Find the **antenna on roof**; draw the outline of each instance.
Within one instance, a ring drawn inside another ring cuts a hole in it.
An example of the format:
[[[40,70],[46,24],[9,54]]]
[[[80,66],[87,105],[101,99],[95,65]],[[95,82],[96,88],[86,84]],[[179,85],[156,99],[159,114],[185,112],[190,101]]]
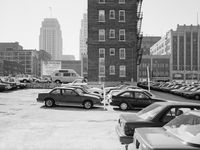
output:
[[[52,18],[52,7],[49,7],[50,13],[50,18]]]
[[[199,25],[198,20],[198,11],[197,14],[197,25]]]

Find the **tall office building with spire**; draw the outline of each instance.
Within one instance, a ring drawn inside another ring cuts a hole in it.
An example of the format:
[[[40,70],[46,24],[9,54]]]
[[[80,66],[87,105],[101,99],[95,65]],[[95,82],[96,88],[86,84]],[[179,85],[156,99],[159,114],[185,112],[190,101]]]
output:
[[[44,50],[50,54],[51,54],[52,58],[52,60],[61,60],[62,52],[62,34],[58,20],[55,18],[45,18],[42,23],[42,27],[40,29],[39,44],[39,48],[40,50]]]

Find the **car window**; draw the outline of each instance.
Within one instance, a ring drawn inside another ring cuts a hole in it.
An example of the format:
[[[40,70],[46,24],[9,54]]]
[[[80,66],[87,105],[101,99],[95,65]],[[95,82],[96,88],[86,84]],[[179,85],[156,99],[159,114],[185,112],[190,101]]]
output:
[[[147,99],[148,97],[144,94],[141,92],[135,92],[135,98],[138,99]]]
[[[66,72],[62,74],[64,75],[62,76],[70,76],[70,73]]]
[[[51,94],[57,95],[61,94],[61,93],[60,89],[56,89],[52,91]]]
[[[55,73],[55,76],[61,76],[61,73]]]
[[[126,97],[133,98],[133,93],[128,91],[123,93],[119,96],[122,97]]]
[[[77,95],[73,90],[69,89],[64,89],[62,94],[65,95]]]
[[[85,91],[79,88],[76,88],[76,92],[80,94],[87,93]]]
[[[184,108],[180,107],[182,108],[172,108],[169,110],[167,112],[162,118],[162,122],[165,123],[167,123],[176,117],[183,114],[184,113],[188,112],[189,111],[193,109],[189,108]]]

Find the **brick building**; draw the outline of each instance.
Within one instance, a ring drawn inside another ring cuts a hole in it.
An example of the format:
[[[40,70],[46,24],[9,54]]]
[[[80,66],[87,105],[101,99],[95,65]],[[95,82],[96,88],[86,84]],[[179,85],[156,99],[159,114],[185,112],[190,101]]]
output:
[[[88,42],[87,40],[88,48],[88,81],[98,81],[101,77],[105,81],[137,81],[137,71],[138,37],[139,37],[138,22],[140,14],[142,0],[138,0],[88,0]]]

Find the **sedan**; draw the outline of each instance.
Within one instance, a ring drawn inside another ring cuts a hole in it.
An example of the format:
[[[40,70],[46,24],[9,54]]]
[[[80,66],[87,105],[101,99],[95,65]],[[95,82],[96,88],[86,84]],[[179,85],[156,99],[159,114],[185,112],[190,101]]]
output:
[[[114,106],[118,106],[121,110],[124,110],[138,108],[138,107],[143,108],[155,102],[161,101],[165,101],[166,100],[157,99],[153,97],[152,97],[143,90],[137,89],[127,89],[125,90],[124,90],[115,95],[112,95],[111,100],[111,101],[110,105]]]
[[[63,105],[78,106],[82,106],[86,109],[90,109],[91,108],[95,105],[101,105],[101,99],[97,96],[89,94],[84,93],[74,88],[56,87],[58,88],[55,88],[48,93],[39,93],[38,95],[37,102],[41,102],[46,104],[44,105],[47,107],[52,107],[56,105]]]
[[[133,136],[135,129],[135,128],[142,127],[161,127],[176,117],[185,112],[196,109],[200,110],[200,104],[181,102],[156,102],[135,114],[124,114],[120,115],[116,129],[117,134],[121,143],[127,145],[133,142]]]
[[[139,128],[135,129],[134,139],[133,144],[133,150],[185,150],[199,150],[200,148],[200,111],[191,111],[179,116],[167,124],[163,127],[157,128]]]

